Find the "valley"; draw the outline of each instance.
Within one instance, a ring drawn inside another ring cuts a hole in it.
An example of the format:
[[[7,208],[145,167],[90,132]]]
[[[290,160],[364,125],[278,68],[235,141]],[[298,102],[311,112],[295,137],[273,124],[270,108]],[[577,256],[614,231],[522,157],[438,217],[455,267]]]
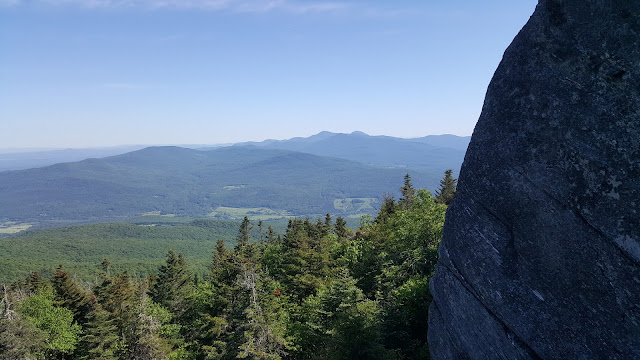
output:
[[[409,172],[418,188],[436,189],[445,169],[459,170],[468,138],[442,135],[413,139],[404,139],[381,136],[369,136],[363,133],[341,134],[325,132],[309,137],[259,143],[245,143],[213,148],[151,147],[108,157],[87,159],[22,170],[0,171],[0,221],[24,224],[20,227],[13,226],[0,229],[0,237],[31,227],[36,228],[87,223],[122,221],[142,216],[239,220],[246,216],[253,220],[270,220],[309,216],[316,217],[329,213],[345,217],[355,218],[376,213],[383,195],[395,192],[399,179]]]

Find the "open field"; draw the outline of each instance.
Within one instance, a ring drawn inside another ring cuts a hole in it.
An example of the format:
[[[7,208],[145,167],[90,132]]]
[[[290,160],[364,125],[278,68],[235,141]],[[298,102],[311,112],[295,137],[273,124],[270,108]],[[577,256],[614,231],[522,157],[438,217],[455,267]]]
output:
[[[262,207],[258,208],[245,208],[223,207],[217,207],[206,216],[213,217],[235,219],[241,219],[246,216],[251,220],[271,220],[289,218],[295,217],[289,212],[282,210],[276,210]]]
[[[375,198],[345,198],[341,199],[334,199],[334,209],[346,212],[355,213],[371,213],[376,210],[375,205],[379,204],[379,200]]]
[[[177,215],[173,214],[169,214],[163,213],[160,211],[149,211],[151,212],[146,212],[141,214],[141,216],[153,216],[170,217],[174,217]]]
[[[0,234],[15,234],[28,229],[32,227],[33,225],[28,223],[6,222],[1,224],[0,225]]]

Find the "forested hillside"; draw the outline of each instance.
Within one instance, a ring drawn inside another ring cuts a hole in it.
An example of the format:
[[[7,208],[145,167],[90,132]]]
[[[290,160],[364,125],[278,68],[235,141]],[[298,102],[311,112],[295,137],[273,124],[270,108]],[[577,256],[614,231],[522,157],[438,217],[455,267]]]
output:
[[[0,309],[0,358],[7,359],[298,359],[425,359],[429,357],[427,342],[427,311],[430,299],[428,282],[437,260],[437,247],[441,237],[445,210],[452,194],[442,185],[434,199],[426,190],[416,191],[407,175],[399,201],[386,197],[376,218],[364,217],[357,232],[349,231],[343,218],[291,219],[282,235],[269,226],[260,237],[255,231],[257,224],[245,219],[237,230],[235,245],[230,247],[220,240],[211,249],[213,254],[207,271],[196,271],[183,254],[169,249],[165,262],[151,277],[137,278],[124,269],[114,270],[109,259],[102,260],[102,272],[93,283],[78,282],[63,264],[53,273],[33,273],[28,279],[3,287]]]
[[[281,216],[335,213],[340,215],[374,213],[381,195],[392,191],[398,178],[405,174],[407,169],[384,169],[346,160],[283,150],[234,147],[203,151],[174,147],[154,147],[103,159],[93,159],[28,170],[0,172],[0,220],[35,222],[76,219],[104,221],[110,219],[153,213],[200,217],[206,216],[219,207],[248,208],[261,208]],[[424,173],[412,171],[417,186],[434,189],[442,173]],[[365,206],[351,206],[354,200]]]
[[[200,219],[181,224],[152,226],[118,223],[92,224],[68,227],[33,230],[0,240],[0,283],[15,281],[34,271],[47,272],[59,264],[65,264],[65,268],[73,273],[75,277],[83,281],[92,281],[99,273],[98,265],[106,256],[111,260],[113,269],[117,271],[127,270],[131,275],[144,276],[154,272],[170,248],[182,253],[190,262],[193,270],[200,272],[207,268],[210,258],[210,253],[217,240],[222,239],[233,247],[239,222],[228,220],[210,220]],[[286,221],[272,222],[253,228],[252,237],[259,239],[261,230],[264,236],[268,226],[282,232],[286,227]]]

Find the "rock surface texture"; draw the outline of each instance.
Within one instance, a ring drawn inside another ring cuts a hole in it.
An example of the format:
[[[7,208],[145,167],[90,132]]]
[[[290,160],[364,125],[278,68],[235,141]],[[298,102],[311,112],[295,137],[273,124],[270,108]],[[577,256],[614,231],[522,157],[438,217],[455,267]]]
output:
[[[436,274],[430,286],[434,299],[429,312],[429,341],[433,359],[640,359],[640,0],[540,0],[533,16],[508,49],[488,89],[482,114],[476,127],[460,174],[458,192],[448,211]]]

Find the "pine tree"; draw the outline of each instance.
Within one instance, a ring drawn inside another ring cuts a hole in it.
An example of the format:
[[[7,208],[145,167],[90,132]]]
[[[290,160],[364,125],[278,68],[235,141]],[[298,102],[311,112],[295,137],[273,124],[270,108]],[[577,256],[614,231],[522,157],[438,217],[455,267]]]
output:
[[[445,171],[444,178],[440,182],[440,188],[436,192],[435,198],[436,202],[442,204],[449,205],[453,199],[456,191],[457,179],[453,178],[451,169]]]
[[[281,297],[279,284],[271,280],[254,268],[246,275],[240,285],[249,292],[249,305],[245,310],[246,319],[243,328],[244,341],[239,348],[238,358],[257,359],[255,358],[278,360],[287,354],[287,348],[290,344],[290,340],[286,335],[286,328],[290,319],[286,309],[287,301]]]
[[[325,216],[325,221],[324,223],[328,230],[329,229],[332,227],[332,218],[330,213],[327,213]]]
[[[344,360],[359,359],[385,359],[386,352],[382,346],[378,319],[381,312],[377,302],[365,298],[361,290],[356,286],[356,282],[349,274],[347,269],[340,269],[338,273],[327,286],[319,290],[316,295],[308,297],[304,304],[304,312],[307,317],[304,325],[306,329],[306,335],[301,345],[307,349],[314,349],[312,353],[303,354],[303,358]]]

